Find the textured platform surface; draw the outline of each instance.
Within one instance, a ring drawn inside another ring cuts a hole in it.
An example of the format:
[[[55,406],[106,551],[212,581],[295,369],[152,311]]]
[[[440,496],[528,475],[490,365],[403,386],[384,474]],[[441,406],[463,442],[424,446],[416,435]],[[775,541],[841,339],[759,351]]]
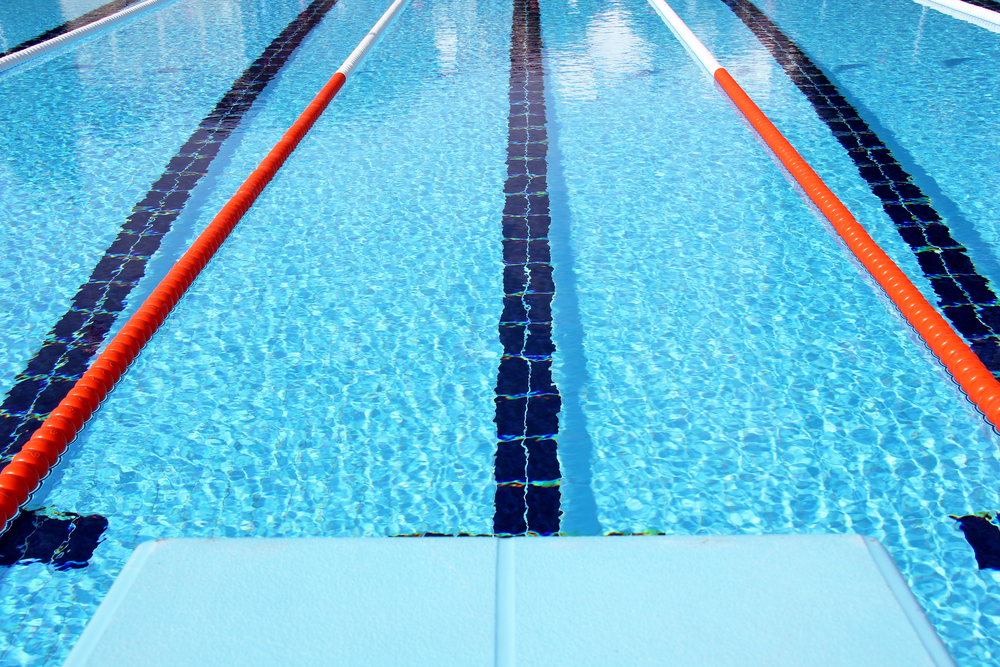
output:
[[[534,666],[687,665],[904,666],[954,664],[886,552],[875,540],[854,536],[806,536],[522,538],[368,538],[165,540],[143,544],[134,554],[66,662],[67,667],[153,666],[460,665]]]

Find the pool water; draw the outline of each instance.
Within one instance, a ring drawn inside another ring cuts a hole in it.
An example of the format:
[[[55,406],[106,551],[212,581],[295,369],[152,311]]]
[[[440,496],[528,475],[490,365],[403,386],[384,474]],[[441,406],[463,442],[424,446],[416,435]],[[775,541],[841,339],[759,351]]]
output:
[[[998,438],[874,287],[647,3],[540,0],[552,295],[553,378],[559,393],[560,531],[569,534],[621,533],[722,534],[849,532],[874,536],[885,544],[960,666],[997,663],[1000,580],[977,568],[972,550],[950,516],[1000,509]],[[0,568],[0,665],[60,665],[136,545],[160,537],[382,536],[425,533],[493,533],[496,507],[498,323],[504,310],[503,218],[509,169],[512,3],[507,0],[413,0],[231,236],[28,506],[40,512],[106,516],[109,525],[86,567],[62,569],[39,561]],[[238,77],[309,3],[295,1],[179,0],[1,75],[0,242],[12,250],[0,266],[0,384],[10,390],[150,186]],[[986,280],[1000,280],[989,196],[1000,180],[981,160],[996,151],[996,34],[906,1],[772,2],[757,5],[839,86],[923,186]],[[339,0],[303,41],[226,141],[149,261],[117,327],[230,196],[389,4]],[[922,267],[841,145],[760,41],[721,0],[686,0],[674,7],[930,300],[938,302]],[[0,13],[4,35],[48,29]]]
[[[0,54],[10,51],[22,44],[40,35],[80,18],[102,6],[101,0],[65,0],[61,2],[46,2],[40,3],[29,0],[9,0],[0,7]]]

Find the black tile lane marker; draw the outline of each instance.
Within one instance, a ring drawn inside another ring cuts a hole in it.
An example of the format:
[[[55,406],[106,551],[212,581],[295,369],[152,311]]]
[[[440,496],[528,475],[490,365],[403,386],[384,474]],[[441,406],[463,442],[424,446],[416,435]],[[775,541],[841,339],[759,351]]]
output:
[[[108,526],[108,519],[99,515],[82,516],[72,513],[59,514],[50,516],[39,511],[24,510],[14,519],[6,532],[0,535],[0,566],[10,566],[18,563],[39,562],[54,565],[57,570],[78,569],[87,565]]]
[[[117,236],[73,299],[71,307],[47,335],[41,348],[27,364],[0,407],[0,459],[12,456],[65,396],[87,369],[89,361],[99,349],[120,313],[124,310],[128,296],[143,276],[148,262],[180,213],[195,186],[207,173],[222,144],[233,132],[264,88],[283,67],[304,38],[324,17],[337,0],[314,0],[267,46],[259,57],[242,73],[168,164],[164,172],[141,201],[136,204]]]
[[[498,442],[495,463],[496,494],[495,499],[494,533],[502,535],[558,533],[560,521],[560,468],[555,448],[561,399],[550,372],[555,348],[552,339],[552,303],[554,290],[548,238],[550,219],[546,179],[547,167],[547,143],[540,18],[537,0],[514,0],[511,33],[507,172],[503,218],[504,296],[499,335],[504,351],[499,366],[495,401]]]
[[[984,515],[950,516],[959,522],[961,529],[974,552],[979,569],[989,569],[1000,570],[1000,528],[991,521],[991,514]]]
[[[0,57],[4,57],[31,47],[100,20],[140,1],[141,0],[112,0],[112,1],[80,16],[44,32],[9,49],[0,53]]]
[[[748,0],[722,0],[743,22],[771,54],[813,106],[815,111],[845,149],[895,225],[899,234],[912,250],[934,290],[943,313],[966,339],[975,353],[994,376],[1000,377],[1000,304],[987,279],[977,272],[965,247],[956,241],[927,196],[914,182],[886,145],[860,116],[856,108],[847,101],[840,91],[794,42],[790,39],[764,14]]]

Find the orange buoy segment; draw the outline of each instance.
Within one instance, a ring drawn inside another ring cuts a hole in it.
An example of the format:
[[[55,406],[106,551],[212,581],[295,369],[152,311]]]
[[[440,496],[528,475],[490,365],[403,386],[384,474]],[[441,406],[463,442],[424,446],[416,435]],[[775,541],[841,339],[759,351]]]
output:
[[[409,0],[395,0],[292,125],[157,286],[135,314],[129,320],[7,466],[0,470],[0,534],[35,489],[113,387],[212,257],[343,86],[349,76],[370,51],[389,25],[406,5]]]
[[[1000,427],[1000,384],[968,346],[900,269],[868,234],[862,226],[725,69],[720,67],[714,71],[714,78],[838,233],[851,251],[869,272],[932,351],[938,357],[972,401],[995,428]]]
[[[346,81],[345,75],[337,71],[312,102],[186,252],[176,263],[126,324],[8,465],[0,473],[0,529],[12,519],[79,431],[162,323],[165,318],[301,140],[310,129]]]

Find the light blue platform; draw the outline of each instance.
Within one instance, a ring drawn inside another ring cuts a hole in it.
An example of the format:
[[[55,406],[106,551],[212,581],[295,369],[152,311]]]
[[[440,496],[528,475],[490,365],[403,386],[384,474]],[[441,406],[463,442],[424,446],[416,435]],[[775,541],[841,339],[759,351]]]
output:
[[[717,537],[371,538],[164,540],[143,544],[134,554],[66,662],[66,667],[157,666],[293,667],[319,665],[425,666],[692,666],[942,666],[954,664],[885,550],[874,539],[845,535]]]

